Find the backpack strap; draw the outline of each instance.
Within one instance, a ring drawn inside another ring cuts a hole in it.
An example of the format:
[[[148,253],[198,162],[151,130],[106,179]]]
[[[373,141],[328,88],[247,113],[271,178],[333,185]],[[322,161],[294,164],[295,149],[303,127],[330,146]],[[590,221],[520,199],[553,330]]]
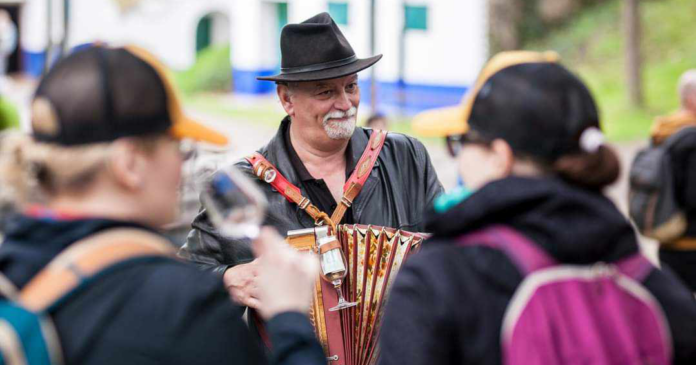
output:
[[[502,251],[509,257],[524,276],[528,275],[538,270],[558,265],[556,261],[542,249],[537,245],[517,231],[507,226],[499,225],[494,225],[475,232],[461,236],[457,241],[459,246],[483,246],[493,248]]]
[[[331,216],[321,211],[311,203],[309,199],[303,196],[300,189],[291,183],[280,173],[278,169],[267,160],[258,152],[245,158],[252,166],[252,170],[259,179],[269,184],[289,201],[296,204],[314,219],[316,225],[327,223],[332,226],[339,223],[362,189],[370,174],[386,141],[387,132],[379,130],[374,130],[362,155],[355,169],[344,186],[344,195]]]
[[[19,303],[26,308],[35,312],[40,312],[45,310],[65,295],[86,280],[104,269],[117,263],[133,258],[151,256],[168,256],[175,257],[175,250],[168,241],[156,234],[141,229],[129,228],[118,228],[107,230],[88,237],[73,244],[57,256],[27,284],[19,294]]]
[[[0,273],[0,296],[12,301],[16,301],[18,296],[19,291],[11,281],[4,274]]]
[[[651,262],[639,251],[638,252],[620,260],[615,263],[616,268],[623,274],[638,282],[643,282],[645,279],[655,268]]]
[[[475,232],[458,237],[457,244],[461,246],[485,246],[503,251],[513,262],[516,266],[525,276],[542,269],[559,265],[552,257],[536,244],[517,231],[507,226],[499,225],[494,225]],[[636,281],[641,282],[651,273],[654,267],[641,253],[639,252],[613,263],[620,272]]]

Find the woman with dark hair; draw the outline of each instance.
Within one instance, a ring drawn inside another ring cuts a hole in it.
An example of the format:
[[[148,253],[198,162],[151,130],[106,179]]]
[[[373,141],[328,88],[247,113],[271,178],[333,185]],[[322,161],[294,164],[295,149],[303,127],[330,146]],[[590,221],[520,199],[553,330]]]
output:
[[[693,363],[696,359],[696,301],[671,272],[657,269],[641,256],[633,227],[601,190],[619,177],[619,162],[614,152],[604,144],[595,102],[582,82],[558,63],[555,53],[511,52],[494,57],[482,72],[462,107],[437,112],[437,123],[451,123],[439,129],[448,131],[448,143],[464,185],[436,200],[426,227],[433,235],[420,252],[409,260],[399,273],[390,296],[381,333],[381,364],[612,364],[665,363]]]

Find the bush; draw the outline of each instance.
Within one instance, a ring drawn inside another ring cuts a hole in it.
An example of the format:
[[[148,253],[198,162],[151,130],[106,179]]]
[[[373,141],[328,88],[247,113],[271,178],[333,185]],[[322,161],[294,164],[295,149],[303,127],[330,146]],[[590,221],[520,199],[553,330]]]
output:
[[[8,99],[3,97],[0,94],[0,131],[11,128],[18,128],[20,124],[20,117],[18,112],[16,108]]]
[[[230,56],[230,45],[221,46],[217,45],[208,47],[198,52],[195,64],[188,70],[175,73],[175,79],[180,89],[186,94],[191,94],[199,92],[222,91],[229,91],[232,83],[232,78]]]

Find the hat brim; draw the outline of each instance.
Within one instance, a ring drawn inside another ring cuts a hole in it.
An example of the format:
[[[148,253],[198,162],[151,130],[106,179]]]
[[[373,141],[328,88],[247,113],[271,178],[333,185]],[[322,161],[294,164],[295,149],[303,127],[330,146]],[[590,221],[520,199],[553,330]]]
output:
[[[456,105],[458,106],[430,110],[417,114],[412,120],[412,130],[419,135],[423,137],[445,137],[451,135],[465,134],[469,129],[465,119],[465,108],[461,105]]]
[[[354,62],[346,65],[314,71],[289,74],[282,74],[284,73],[266,77],[257,77],[257,80],[265,81],[286,82],[318,81],[343,77],[359,72],[373,65],[381,59],[382,54],[363,59],[358,59]]]
[[[134,46],[127,46],[124,48],[137,57],[150,65],[160,77],[167,96],[167,106],[172,125],[169,129],[169,133],[174,137],[178,139],[191,139],[196,141],[209,143],[220,146],[224,146],[228,144],[228,138],[224,135],[186,116],[183,109],[176,89],[167,68],[153,55],[145,49]]]
[[[174,123],[170,129],[170,133],[176,138],[180,140],[183,139],[189,139],[201,142],[204,142],[220,146],[224,146],[228,144],[228,138],[222,134],[198,122],[186,117],[183,117]]]

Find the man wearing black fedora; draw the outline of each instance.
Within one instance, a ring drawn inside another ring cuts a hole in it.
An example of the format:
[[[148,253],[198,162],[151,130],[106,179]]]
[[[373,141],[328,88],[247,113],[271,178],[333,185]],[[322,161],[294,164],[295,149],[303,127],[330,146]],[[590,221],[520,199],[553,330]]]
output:
[[[394,133],[387,134],[355,126],[360,99],[357,73],[377,63],[383,57],[379,55],[363,59],[358,58],[339,28],[327,13],[321,13],[299,24],[289,24],[282,29],[281,40],[282,65],[280,74],[258,79],[276,82],[278,98],[288,115],[283,120],[275,137],[254,156],[236,163],[237,167],[254,178],[269,200],[269,208],[265,223],[276,227],[279,232],[314,227],[318,217],[305,211],[310,205],[330,215],[336,223],[369,224],[419,232],[424,229],[423,212],[443,190],[424,146],[414,138]],[[203,210],[196,218],[181,255],[205,268],[220,272],[232,296],[240,303],[256,308],[259,303],[255,293],[256,263],[247,243],[229,239],[219,234]],[[278,186],[280,178],[270,174],[262,174],[266,181],[258,180],[260,166],[271,167],[289,183]],[[344,194],[344,188],[354,180],[360,187]],[[300,195],[287,195],[287,186],[296,187]],[[364,158],[372,153],[374,158]]]

